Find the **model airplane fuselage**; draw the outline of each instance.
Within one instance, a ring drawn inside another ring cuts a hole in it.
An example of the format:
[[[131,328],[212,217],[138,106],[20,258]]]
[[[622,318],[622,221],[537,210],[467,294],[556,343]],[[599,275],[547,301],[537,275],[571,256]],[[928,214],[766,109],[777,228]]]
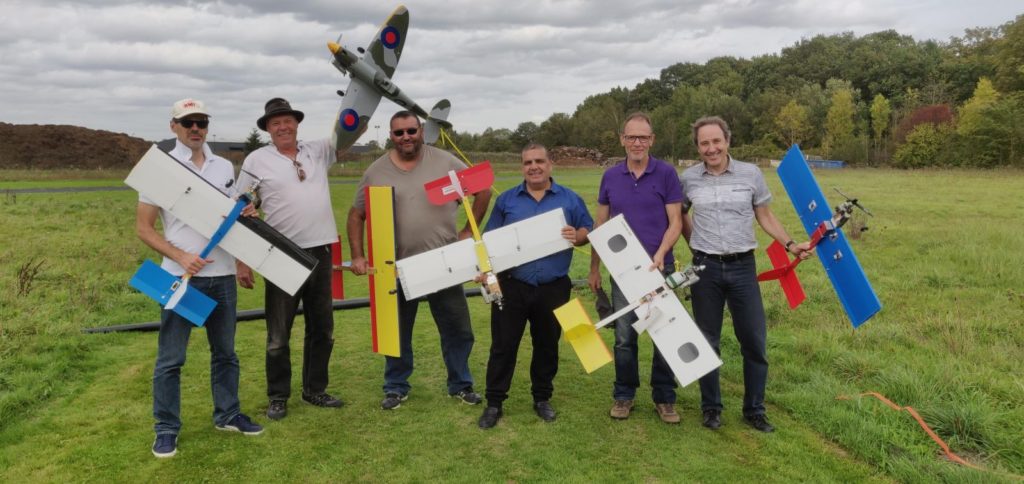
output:
[[[776,170],[809,237],[853,327],[857,328],[877,313],[882,306],[841,228],[849,219],[855,206],[870,214],[854,199],[850,199],[836,207],[835,212],[831,212],[823,192],[815,179],[798,146],[793,145]],[[796,308],[806,297],[796,276],[795,269],[801,259],[790,261],[784,247],[775,241],[766,249],[774,268],[757,276],[759,281],[779,280],[791,308]]]
[[[366,55],[361,57],[356,53],[334,42],[327,43],[333,56],[332,65],[351,79],[347,92],[338,91],[345,97],[335,122],[332,140],[336,149],[345,149],[352,145],[366,128],[381,98],[385,97],[427,121],[424,127],[424,139],[428,144],[436,141],[442,127],[447,128],[451,126],[446,120],[451,108],[450,101],[441,100],[428,112],[406,95],[391,79],[400,58],[409,22],[409,11],[403,6],[398,6],[384,23],[365,51]]]

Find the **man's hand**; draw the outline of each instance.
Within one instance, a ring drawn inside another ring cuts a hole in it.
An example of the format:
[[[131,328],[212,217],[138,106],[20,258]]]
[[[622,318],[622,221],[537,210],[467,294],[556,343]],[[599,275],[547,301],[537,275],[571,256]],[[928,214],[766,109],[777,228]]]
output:
[[[601,282],[600,271],[592,269],[588,276],[588,282],[591,289],[595,292],[602,287]]]
[[[469,227],[464,227],[463,229],[459,231],[458,236],[458,240],[462,240],[470,238],[472,238],[473,234],[472,229]]]
[[[354,257],[351,261],[351,270],[354,274],[359,275],[366,275],[368,271],[368,263],[365,257]]]
[[[251,202],[242,209],[241,214],[242,216],[253,217],[259,215],[257,210],[252,202]]]
[[[189,275],[193,276],[202,270],[203,267],[208,264],[215,261],[212,259],[203,259],[197,254],[184,252],[177,258],[175,260],[185,271]]]
[[[253,272],[251,268],[242,262],[236,260],[236,271],[238,284],[245,289],[253,289],[255,280]]]
[[[814,250],[811,246],[809,241],[798,244],[790,245],[789,251],[796,256],[803,260],[805,260],[814,254]]]
[[[660,252],[656,252],[652,258],[652,264],[649,268],[649,272],[650,271],[658,270],[660,272],[664,272],[664,260],[665,254]]]
[[[577,232],[575,228],[571,226],[567,225],[561,229],[561,234],[563,238],[569,241],[575,245],[577,242]]]

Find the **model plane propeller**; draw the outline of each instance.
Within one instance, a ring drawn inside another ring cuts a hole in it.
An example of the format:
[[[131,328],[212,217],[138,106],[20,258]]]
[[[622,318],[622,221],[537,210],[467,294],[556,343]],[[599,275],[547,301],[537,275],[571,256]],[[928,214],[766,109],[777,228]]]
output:
[[[451,124],[446,121],[452,107],[448,100],[441,100],[428,113],[393,83],[391,79],[401,56],[409,23],[409,11],[401,4],[392,13],[381,27],[366,49],[358,49],[359,54],[366,53],[362,57],[335,42],[327,43],[332,55],[332,65],[351,79],[346,91],[337,91],[344,98],[334,125],[332,143],[336,150],[343,150],[353,145],[366,128],[373,113],[379,104],[381,97],[386,97],[405,109],[426,120],[424,127],[424,140],[428,143],[433,143],[439,138],[441,127],[451,129]]]
[[[650,271],[652,261],[624,218],[620,213],[588,234],[589,241],[630,304],[602,320],[595,326],[577,298],[554,310],[568,340],[589,374],[612,360],[612,355],[596,330],[613,322],[631,310],[638,318],[632,327],[639,333],[647,332],[682,386],[688,385],[721,365],[721,361],[676,296],[674,289],[689,286],[698,281],[698,272],[704,268],[691,266],[666,278],[658,271]]]
[[[495,274],[508,269],[571,248],[573,244],[561,236],[561,229],[567,225],[564,213],[560,208],[481,234],[472,212],[468,196],[490,188],[495,178],[489,163],[484,162],[459,172],[452,171],[446,176],[425,184],[428,200],[435,204],[461,203],[465,210],[473,235],[472,239],[466,239],[397,261],[396,265],[405,298],[412,299],[476,279],[480,273],[485,275],[482,291],[485,301],[501,305],[501,290]]]
[[[295,294],[315,267],[317,261],[288,239],[258,218],[238,216],[251,197],[251,193],[235,200],[226,195],[188,167],[153,145],[140,160],[125,179],[125,183],[211,241],[202,252],[203,258],[216,246],[220,246],[237,259],[249,266],[289,294]],[[174,311],[198,326],[202,326],[215,305],[214,301],[199,291],[187,289],[187,279],[174,276],[147,259],[133,277],[130,284],[165,307]]]
[[[778,167],[777,172],[810,239],[811,248],[817,248],[818,255],[852,325],[857,328],[881,309],[881,305],[841,228],[852,217],[853,209],[857,208],[871,215],[858,201],[839,192],[845,201],[837,206],[834,212],[830,212],[828,203],[798,146],[794,145],[788,152]],[[766,250],[774,268],[758,275],[758,281],[779,280],[790,307],[795,310],[807,297],[794,271],[801,259],[790,260],[785,247],[775,240]]]

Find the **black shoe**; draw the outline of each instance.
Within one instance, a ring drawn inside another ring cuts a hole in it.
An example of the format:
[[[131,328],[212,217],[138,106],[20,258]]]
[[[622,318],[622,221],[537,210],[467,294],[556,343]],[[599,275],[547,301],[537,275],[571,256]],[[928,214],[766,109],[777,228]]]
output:
[[[769,433],[773,432],[774,428],[766,419],[765,415],[761,414],[757,414],[759,415],[744,416],[744,420],[751,426],[757,430],[762,432]]]
[[[708,409],[703,411],[703,426],[704,426],[712,430],[718,430],[721,426],[721,421],[720,419],[721,411],[716,409]]]
[[[503,414],[501,408],[495,407],[486,407],[478,422],[478,426],[482,429],[489,429],[494,427]]]
[[[546,422],[553,422],[556,418],[556,413],[555,411],[548,401],[541,401],[539,402],[535,402],[533,407],[536,413],[540,418]]]
[[[381,401],[381,408],[385,410],[392,410],[397,408],[401,406],[401,402],[403,402],[408,399],[408,395],[391,392],[385,394],[385,398]]]
[[[176,455],[176,451],[177,435],[173,434],[160,434],[156,436],[152,449],[153,455],[158,458],[169,458]]]
[[[315,406],[331,408],[337,408],[343,406],[344,402],[334,397],[327,393],[319,393],[321,394],[311,395],[303,394],[301,399]]]
[[[267,417],[272,420],[279,420],[283,418],[287,415],[287,400],[272,400],[267,410]]]
[[[481,403],[483,399],[479,394],[473,391],[472,387],[469,387],[455,394],[450,394],[450,397],[458,399],[462,402],[469,405],[476,405]]]

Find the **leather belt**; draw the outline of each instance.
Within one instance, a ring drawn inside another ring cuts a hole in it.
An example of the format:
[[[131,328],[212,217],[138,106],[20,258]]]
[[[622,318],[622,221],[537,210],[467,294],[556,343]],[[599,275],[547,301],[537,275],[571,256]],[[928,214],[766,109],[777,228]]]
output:
[[[745,252],[728,254],[711,254],[696,250],[693,251],[694,255],[715,260],[722,262],[733,262],[753,255],[753,249],[752,249]]]

